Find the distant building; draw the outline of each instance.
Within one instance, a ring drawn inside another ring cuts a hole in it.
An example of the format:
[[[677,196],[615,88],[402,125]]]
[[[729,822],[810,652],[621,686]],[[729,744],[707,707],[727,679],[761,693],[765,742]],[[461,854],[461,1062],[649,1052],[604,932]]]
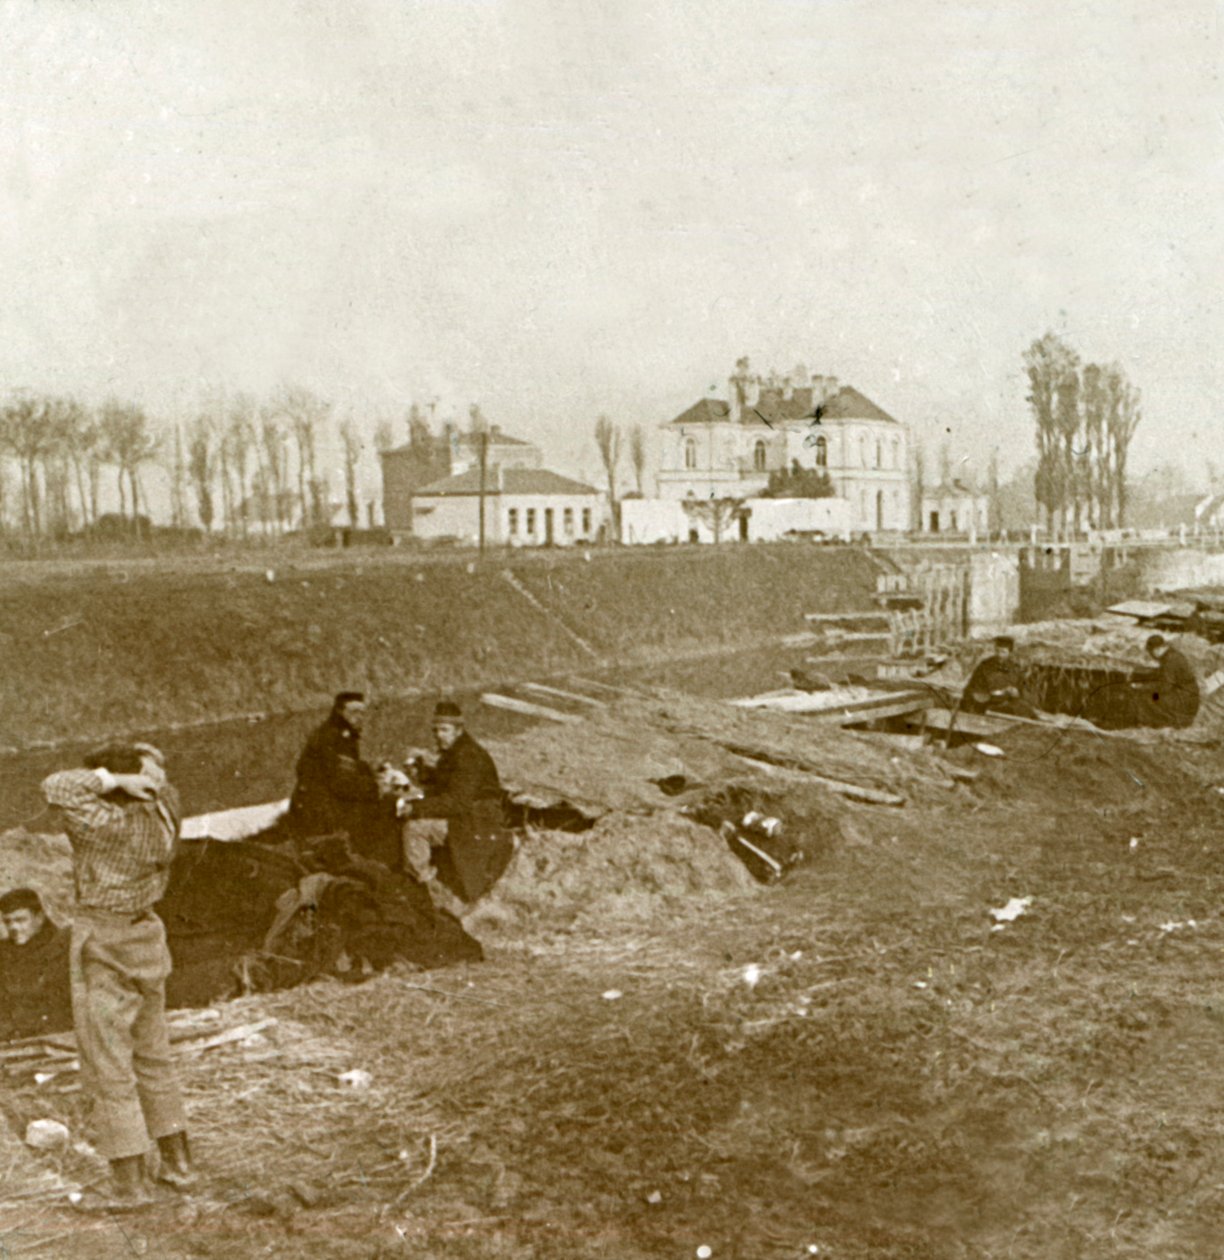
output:
[[[920,527],[922,533],[934,534],[949,533],[957,534],[986,533],[989,528],[989,496],[978,493],[955,479],[922,492]]]
[[[597,541],[607,520],[605,497],[600,490],[542,468],[486,466],[484,504],[486,545],[531,546],[564,546]],[[471,468],[417,489],[412,496],[412,536],[421,539],[453,539],[465,545],[480,542],[481,481],[479,468]]]
[[[907,531],[911,519],[907,428],[857,390],[829,376],[810,375],[801,367],[788,377],[751,375],[747,359],[741,359],[729,380],[728,399],[703,398],[662,427],[662,446],[657,479],[661,498],[749,498],[765,490],[774,471],[815,468],[828,473],[837,496],[849,504],[855,531]]]
[[[440,434],[435,435],[423,430],[416,440],[380,453],[383,482],[383,508],[386,527],[394,534],[410,534],[414,528],[413,497],[422,487],[478,467],[480,462],[481,434],[475,431],[460,431],[452,424],[446,424]],[[538,446],[503,433],[496,424],[487,429],[486,470],[495,466],[505,469],[534,469],[541,467],[542,457]]]

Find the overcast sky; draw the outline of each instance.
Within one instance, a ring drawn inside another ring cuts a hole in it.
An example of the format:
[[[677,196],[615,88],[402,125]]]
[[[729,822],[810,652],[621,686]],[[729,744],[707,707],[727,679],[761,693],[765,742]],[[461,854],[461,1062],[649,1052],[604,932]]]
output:
[[[981,466],[996,443],[1006,465],[1032,449],[1019,355],[1034,336],[1060,330],[1090,359],[1121,361],[1145,397],[1137,463],[1172,458],[1195,470],[1218,451],[1224,334],[1220,214],[1224,133],[1219,6],[1207,0],[462,0],[40,2],[2,5],[0,256],[8,294],[0,307],[0,384],[102,397],[117,392],[166,415],[190,414],[205,387],[267,391],[289,378],[367,414],[400,415],[412,397],[465,407],[472,399],[507,430],[544,442],[561,470],[595,474],[592,423],[601,410],[626,423],[660,424],[725,379],[742,353],[757,366],[833,373],[926,433],[947,429],[954,451]]]

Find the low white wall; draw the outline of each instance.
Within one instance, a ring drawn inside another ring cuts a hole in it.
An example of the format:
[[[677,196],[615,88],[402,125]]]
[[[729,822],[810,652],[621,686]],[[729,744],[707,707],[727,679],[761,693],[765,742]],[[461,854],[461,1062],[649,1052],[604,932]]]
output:
[[[970,556],[969,611],[969,631],[972,636],[986,636],[1002,632],[1016,621],[1020,606],[1019,556],[1015,553],[979,552]]]
[[[847,500],[835,497],[816,499],[774,499],[752,498],[744,505],[751,510],[748,527],[749,541],[763,541],[779,539],[791,532],[811,533],[818,531],[832,537],[848,538],[853,528],[853,515],[851,505]]]
[[[853,530],[853,513],[850,503],[843,499],[830,497],[819,499],[780,499],[748,498],[743,505],[748,514],[748,541],[779,540],[790,532],[822,532],[831,537],[848,538]],[[693,541],[708,543],[714,541],[712,528],[685,510],[683,499],[625,499],[620,503],[622,543],[630,544],[671,543]],[[738,541],[742,538],[739,519],[732,519],[723,529],[722,542]]]

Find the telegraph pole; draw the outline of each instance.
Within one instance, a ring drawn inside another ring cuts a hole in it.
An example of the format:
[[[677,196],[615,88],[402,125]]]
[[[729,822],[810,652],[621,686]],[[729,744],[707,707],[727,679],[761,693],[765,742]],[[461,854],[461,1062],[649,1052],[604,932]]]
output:
[[[486,515],[485,510],[488,439],[489,435],[487,429],[481,429],[479,436],[479,554],[482,560],[485,552],[486,530]]]

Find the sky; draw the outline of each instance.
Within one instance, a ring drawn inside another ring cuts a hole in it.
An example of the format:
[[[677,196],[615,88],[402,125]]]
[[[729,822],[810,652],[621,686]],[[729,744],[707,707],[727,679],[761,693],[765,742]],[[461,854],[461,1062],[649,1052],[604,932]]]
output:
[[[735,362],[837,375],[979,472],[995,448],[1005,469],[1029,457],[1033,442],[1020,355],[1032,339],[1054,329],[1090,360],[1121,363],[1144,396],[1134,465],[1171,461],[1199,473],[1220,447],[1224,310],[1220,215],[1224,150],[1220,5],[1206,0],[558,0],[211,0],[32,0],[1,4],[0,101],[0,387],[137,399],[159,417],[186,419],[217,388],[269,394],[284,380],[305,384],[366,423],[402,417],[413,398],[465,415],[471,401],[509,432],[540,442],[559,471],[599,476],[591,434],[597,414],[653,429],[710,391],[723,395]]]

